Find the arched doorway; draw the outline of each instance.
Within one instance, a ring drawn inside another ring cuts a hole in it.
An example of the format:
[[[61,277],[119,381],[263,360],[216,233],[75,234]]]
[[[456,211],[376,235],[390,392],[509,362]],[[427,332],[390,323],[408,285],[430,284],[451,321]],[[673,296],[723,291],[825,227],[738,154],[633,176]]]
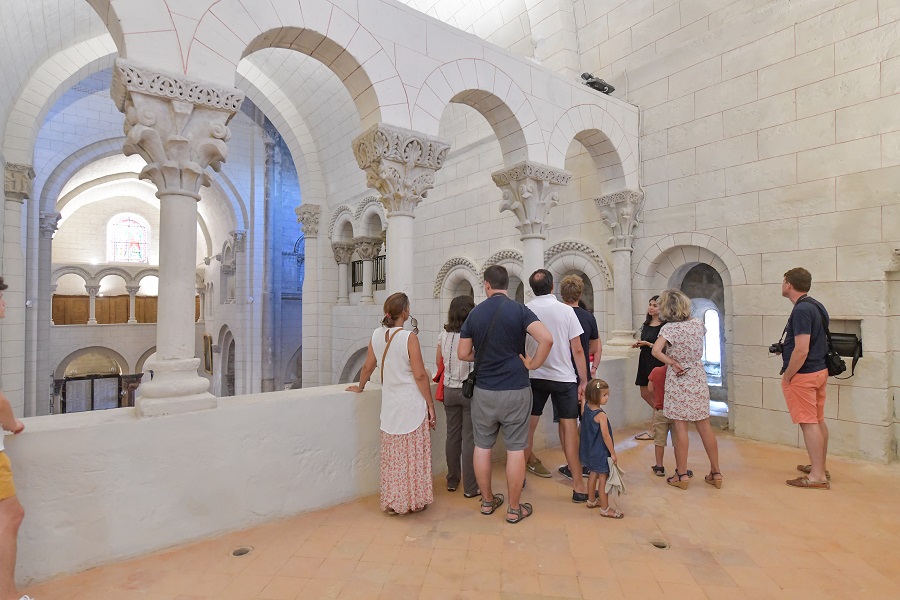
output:
[[[58,402],[55,391],[54,402],[50,412],[69,413],[116,408],[128,405],[127,397],[122,385],[122,376],[128,373],[128,364],[120,354],[108,348],[102,347],[90,347],[74,352],[61,361],[56,370],[55,389],[58,393]]]

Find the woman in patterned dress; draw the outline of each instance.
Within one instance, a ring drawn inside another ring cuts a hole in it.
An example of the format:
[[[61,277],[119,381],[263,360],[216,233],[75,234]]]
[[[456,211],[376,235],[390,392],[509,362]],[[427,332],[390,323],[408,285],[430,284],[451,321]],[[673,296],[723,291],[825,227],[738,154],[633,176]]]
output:
[[[687,463],[689,445],[688,422],[694,422],[710,461],[710,472],[704,481],[720,489],[723,481],[719,466],[717,441],[710,424],[710,399],[706,375],[702,362],[705,327],[700,320],[691,318],[691,301],[680,290],[666,290],[659,297],[660,317],[665,322],[653,347],[653,356],[668,366],[665,383],[664,415],[673,420],[673,441],[676,459],[676,472],[666,482],[682,489],[687,489],[689,482]]]
[[[414,318],[412,331],[403,329],[403,325],[410,317],[410,303],[405,293],[395,293],[388,297],[384,304],[385,315],[381,326],[373,332],[358,384],[347,388],[347,391],[362,392],[375,368],[380,368],[382,376],[380,498],[381,509],[392,515],[420,512],[433,502],[433,488],[430,429],[435,429],[435,412],[429,378],[425,369]]]

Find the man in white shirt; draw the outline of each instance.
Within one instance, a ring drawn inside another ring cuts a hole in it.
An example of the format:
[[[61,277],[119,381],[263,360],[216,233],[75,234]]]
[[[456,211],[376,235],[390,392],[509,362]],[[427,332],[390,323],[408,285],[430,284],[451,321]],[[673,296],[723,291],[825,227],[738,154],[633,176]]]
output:
[[[551,333],[554,342],[549,355],[541,367],[530,372],[530,377],[533,399],[526,456],[530,455],[534,434],[547,400],[551,400],[559,416],[559,430],[560,438],[567,461],[573,473],[581,473],[577,422],[580,412],[580,405],[588,379],[583,347],[580,339],[583,329],[573,309],[559,301],[552,293],[553,283],[552,274],[544,269],[539,269],[530,276],[529,282],[536,298],[526,305],[541,321]],[[578,503],[587,502],[586,486],[581,476],[573,479],[572,501]]]

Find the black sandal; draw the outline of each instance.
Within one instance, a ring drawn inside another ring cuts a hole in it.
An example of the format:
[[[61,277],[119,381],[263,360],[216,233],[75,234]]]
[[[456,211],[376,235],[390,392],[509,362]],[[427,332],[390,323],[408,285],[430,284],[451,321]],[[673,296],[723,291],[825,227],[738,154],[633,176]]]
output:
[[[493,499],[490,501],[481,500],[481,514],[487,516],[492,515],[499,507],[503,505],[505,499],[503,495],[498,493],[493,495]]]
[[[508,507],[506,521],[511,524],[516,524],[533,514],[533,509],[531,503],[520,503],[519,509],[514,509],[510,506]],[[511,515],[516,518],[510,518]]]
[[[665,476],[665,468],[666,467],[662,466],[653,465],[651,468],[653,472],[656,476],[662,477]]]

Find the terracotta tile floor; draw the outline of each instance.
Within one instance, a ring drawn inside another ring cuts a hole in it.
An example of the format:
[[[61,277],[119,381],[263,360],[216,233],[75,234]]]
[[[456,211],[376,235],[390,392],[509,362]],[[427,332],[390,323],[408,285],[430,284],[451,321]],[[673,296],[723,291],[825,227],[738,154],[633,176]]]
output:
[[[898,598],[900,582],[900,508],[900,468],[834,459],[828,464],[834,477],[832,491],[797,490],[783,484],[806,455],[801,450],[746,441],[718,433],[725,483],[721,491],[702,482],[706,462],[698,438],[691,436],[691,466],[697,474],[687,492],[670,487],[651,473],[653,443],[630,441],[629,431],[620,431],[618,449],[630,493],[618,502],[627,517],[620,521],[601,518],[598,512],[570,502],[571,492],[562,476],[542,480],[531,475],[523,498],[535,506],[535,516],[518,525],[505,524],[503,510],[487,518],[478,514],[478,501],[447,492],[440,477],[435,484],[436,501],[424,514],[390,518],[378,510],[378,498],[373,496],[336,507],[55,580],[26,590],[38,600],[133,600],[382,598],[386,599],[513,598],[622,598],[747,599]],[[560,449],[540,453],[547,467],[563,462]],[[241,545],[254,548],[250,554],[237,558],[230,553]],[[494,482],[503,482],[502,464],[495,465]],[[671,473],[675,463],[669,447],[665,464]],[[670,549],[656,549],[651,541],[666,540]]]

